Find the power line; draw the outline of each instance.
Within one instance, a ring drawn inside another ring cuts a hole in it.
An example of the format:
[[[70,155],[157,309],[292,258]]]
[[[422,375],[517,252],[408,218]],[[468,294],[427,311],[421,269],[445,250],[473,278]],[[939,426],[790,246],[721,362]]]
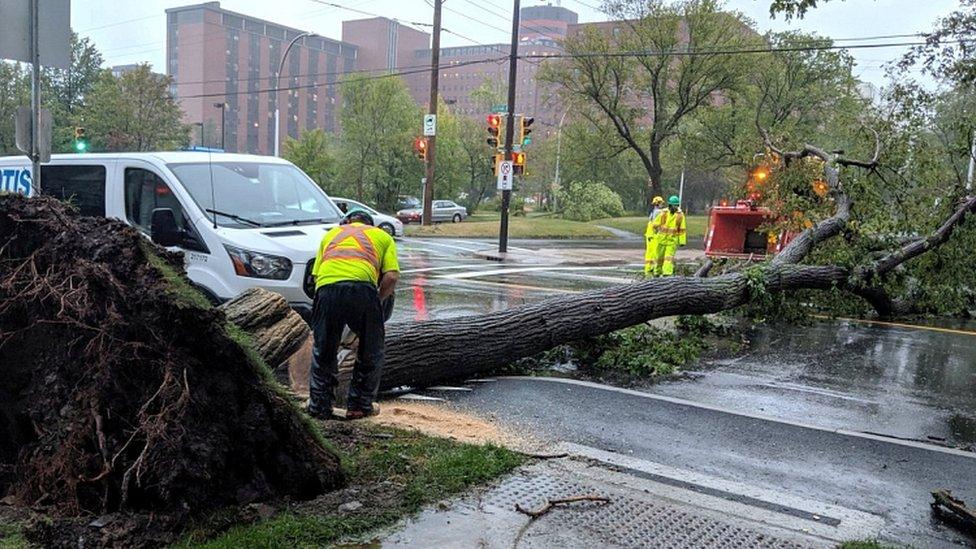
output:
[[[559,54],[518,56],[521,58],[536,59],[561,59],[606,57],[611,58],[634,57],[658,57],[671,56],[680,57],[710,55],[729,55],[786,52],[820,51],[827,50],[868,49],[925,45],[927,42],[906,42],[871,44],[859,44],[844,46],[839,45],[780,47],[768,48],[736,49],[725,49],[646,51],[596,52],[586,52]],[[972,40],[961,40],[946,41],[942,43],[950,43],[971,42]]]
[[[165,16],[165,13],[161,13],[121,21],[80,30],[75,31],[79,34],[100,30],[125,24]]]
[[[415,69],[368,76],[351,80],[343,80],[330,84],[320,83],[272,88],[257,90],[214,93],[205,94],[183,95],[179,96],[179,99],[187,99],[217,97],[235,96],[240,95],[270,93],[292,90],[309,89],[313,89],[321,86],[332,85],[339,86],[350,82],[354,82],[404,76],[425,72],[429,72],[431,66],[429,64],[423,67]],[[504,58],[475,60],[458,63],[452,66],[456,67],[504,61]]]

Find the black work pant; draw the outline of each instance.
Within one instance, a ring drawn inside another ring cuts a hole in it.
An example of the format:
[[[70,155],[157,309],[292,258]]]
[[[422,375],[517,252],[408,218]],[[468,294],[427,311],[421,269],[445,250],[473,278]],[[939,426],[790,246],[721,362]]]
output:
[[[314,298],[312,317],[313,341],[313,355],[309,382],[310,396],[309,410],[318,413],[331,412],[337,380],[338,365],[337,354],[344,327],[348,326],[359,338],[358,355],[349,389],[347,404],[349,410],[371,411],[373,402],[377,394],[384,361],[384,315],[376,287],[371,284],[362,282],[340,282],[323,286],[317,290]]]

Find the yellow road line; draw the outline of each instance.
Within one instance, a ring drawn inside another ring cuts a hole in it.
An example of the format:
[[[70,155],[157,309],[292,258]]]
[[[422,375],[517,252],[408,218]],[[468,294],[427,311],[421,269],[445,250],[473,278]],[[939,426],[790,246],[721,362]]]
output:
[[[976,331],[947,328],[932,326],[910,324],[867,319],[860,319],[844,317],[831,317],[824,315],[810,315],[816,318],[830,320],[839,320],[857,323],[896,327],[931,331],[961,335],[976,336]]]

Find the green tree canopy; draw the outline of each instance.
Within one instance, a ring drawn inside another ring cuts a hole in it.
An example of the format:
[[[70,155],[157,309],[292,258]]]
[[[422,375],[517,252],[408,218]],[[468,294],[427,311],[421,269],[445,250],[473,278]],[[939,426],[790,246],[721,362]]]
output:
[[[170,150],[182,147],[188,142],[190,127],[182,122],[182,111],[168,89],[173,81],[170,77],[153,73],[146,63],[116,78],[108,71],[103,71],[90,94],[86,98],[79,122],[84,125],[96,151],[137,151]]]

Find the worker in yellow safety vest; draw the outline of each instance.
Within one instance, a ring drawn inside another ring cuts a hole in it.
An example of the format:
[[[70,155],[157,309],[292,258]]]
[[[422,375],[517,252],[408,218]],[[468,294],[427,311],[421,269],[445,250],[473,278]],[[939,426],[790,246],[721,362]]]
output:
[[[652,210],[648,220],[645,232],[645,254],[644,273],[645,277],[655,276],[661,273],[655,271],[658,243],[657,235],[654,230],[653,222],[657,215],[664,209],[665,203],[664,199],[660,196],[655,196],[652,201]]]
[[[658,241],[655,256],[654,274],[659,274],[663,276],[671,276],[674,272],[674,263],[677,247],[686,245],[686,222],[684,213],[679,210],[680,200],[677,196],[671,195],[668,200],[668,208],[659,212],[652,223],[652,228]]]
[[[347,327],[359,337],[358,355],[349,389],[346,419],[357,419],[379,413],[373,402],[377,394],[384,361],[384,312],[381,303],[393,294],[399,275],[399,269],[395,242],[384,230],[374,227],[372,216],[363,209],[355,208],[348,211],[338,226],[327,232],[322,239],[312,270],[316,282],[311,325],[313,330],[313,354],[309,382],[310,397],[307,412],[319,419],[331,418],[338,371],[337,354],[344,329]]]

